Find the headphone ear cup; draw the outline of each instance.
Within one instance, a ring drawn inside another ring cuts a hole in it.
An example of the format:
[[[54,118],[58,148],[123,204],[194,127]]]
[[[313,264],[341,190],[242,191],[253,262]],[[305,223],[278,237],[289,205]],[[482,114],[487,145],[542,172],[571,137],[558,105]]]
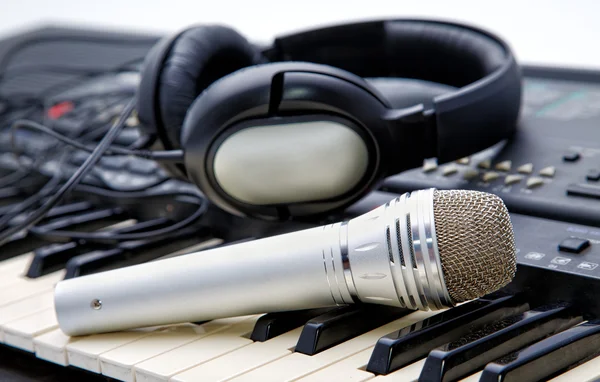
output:
[[[180,130],[189,107],[203,90],[216,80],[239,69],[267,61],[259,51],[234,29],[217,25],[209,25],[190,28],[173,37],[158,43],[148,55],[143,69],[138,98],[138,113],[142,123],[149,126],[158,137],[165,149],[180,149]]]

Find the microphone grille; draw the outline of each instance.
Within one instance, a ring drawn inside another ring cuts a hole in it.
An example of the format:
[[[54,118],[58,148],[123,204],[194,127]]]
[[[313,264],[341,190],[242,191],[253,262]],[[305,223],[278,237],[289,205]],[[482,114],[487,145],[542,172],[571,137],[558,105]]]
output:
[[[501,198],[493,194],[483,192],[466,190],[435,190],[433,200],[433,205],[436,235],[441,264],[447,289],[450,296],[456,303],[474,299],[495,291],[506,285],[514,278],[516,271],[516,250],[512,225],[508,211]]]

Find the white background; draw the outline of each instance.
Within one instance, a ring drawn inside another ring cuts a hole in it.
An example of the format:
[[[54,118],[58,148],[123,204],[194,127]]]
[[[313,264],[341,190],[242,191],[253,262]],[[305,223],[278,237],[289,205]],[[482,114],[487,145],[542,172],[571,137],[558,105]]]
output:
[[[505,38],[512,46],[520,62],[550,65],[589,68],[600,68],[600,0],[502,0],[490,1],[446,0],[344,1],[307,0],[285,1],[248,0],[244,1],[215,0],[211,1],[149,0],[0,0],[0,36],[9,35],[42,24],[63,23],[100,28],[162,32],[173,32],[195,23],[222,23],[232,26],[255,42],[269,42],[275,35],[321,25],[353,20],[402,17],[422,17],[446,19],[465,22],[489,29]]]

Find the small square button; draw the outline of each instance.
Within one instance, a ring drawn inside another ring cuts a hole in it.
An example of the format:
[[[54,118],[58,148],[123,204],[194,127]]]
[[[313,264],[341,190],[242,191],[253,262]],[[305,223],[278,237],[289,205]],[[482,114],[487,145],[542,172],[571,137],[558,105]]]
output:
[[[572,237],[564,240],[559,244],[558,248],[560,251],[574,253],[578,254],[582,252],[582,251],[590,246],[590,240]]]

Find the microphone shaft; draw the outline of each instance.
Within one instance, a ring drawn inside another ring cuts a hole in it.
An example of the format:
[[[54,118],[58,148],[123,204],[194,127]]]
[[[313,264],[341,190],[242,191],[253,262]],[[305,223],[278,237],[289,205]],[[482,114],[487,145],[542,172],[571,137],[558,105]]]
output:
[[[305,309],[351,303],[352,299],[343,275],[343,264],[340,247],[340,232],[348,226],[339,223],[181,256],[63,281],[57,284],[55,292],[55,307],[62,330],[69,336],[186,322],[190,322],[268,312]]]

